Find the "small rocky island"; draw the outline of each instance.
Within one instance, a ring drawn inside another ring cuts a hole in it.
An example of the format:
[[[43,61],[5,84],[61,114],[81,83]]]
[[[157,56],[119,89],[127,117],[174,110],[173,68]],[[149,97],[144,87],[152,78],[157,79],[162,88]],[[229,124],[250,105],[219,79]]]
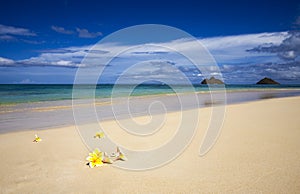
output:
[[[203,84],[224,84],[224,82],[220,80],[215,78],[215,77],[212,76],[210,79],[205,79],[200,83]]]
[[[281,84],[275,81],[270,78],[265,77],[265,78],[262,79],[255,84],[271,84],[277,85]]]

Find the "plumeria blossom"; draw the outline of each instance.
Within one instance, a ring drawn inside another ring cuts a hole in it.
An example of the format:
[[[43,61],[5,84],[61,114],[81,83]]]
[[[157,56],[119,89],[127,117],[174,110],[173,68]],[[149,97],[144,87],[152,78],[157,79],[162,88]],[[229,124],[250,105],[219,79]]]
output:
[[[43,140],[39,137],[37,136],[39,135],[35,134],[35,140],[34,138],[33,142],[37,143]]]
[[[99,149],[96,148],[92,153],[89,153],[89,156],[85,159],[89,161],[89,163],[88,163],[90,168],[94,168],[96,165],[96,167],[101,166],[105,165],[104,164],[102,160],[103,160],[103,152],[100,152]]]
[[[103,166],[107,164],[113,164],[113,162],[119,160],[126,161],[127,159],[125,155],[120,151],[119,147],[117,147],[117,149],[116,153],[113,153],[109,156],[106,152],[102,152],[97,148],[91,153],[89,153],[89,156],[85,159],[89,161],[89,163],[88,164],[90,168],[98,167],[99,166]]]
[[[103,164],[104,163],[112,164],[113,162],[113,160],[108,156],[106,152],[104,152],[104,156],[102,160]]]
[[[97,132],[94,137],[95,138],[100,138],[98,139],[103,138],[105,137],[105,136],[104,132]]]
[[[115,161],[116,160],[120,160],[124,161],[128,160],[126,156],[125,157],[124,153],[121,152],[118,146],[117,149],[117,153]]]

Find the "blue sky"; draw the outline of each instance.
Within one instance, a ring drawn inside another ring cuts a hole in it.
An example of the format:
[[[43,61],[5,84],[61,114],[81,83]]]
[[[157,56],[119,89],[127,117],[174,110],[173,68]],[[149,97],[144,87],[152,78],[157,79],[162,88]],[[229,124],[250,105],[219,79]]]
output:
[[[193,36],[203,44],[213,56],[218,64],[219,70],[210,67],[210,74],[216,76],[222,76],[227,83],[253,83],[266,76],[270,77],[282,83],[300,83],[300,32],[300,1],[177,1],[78,1],[18,1],[0,1],[0,83],[73,83],[75,74],[79,67],[82,67],[81,61],[92,46],[112,33],[118,30],[135,25],[146,24],[160,24],[172,26],[185,31]],[[125,70],[130,68],[127,80],[135,81],[135,78],[147,76],[151,79],[163,78],[172,79],[172,73],[179,71],[184,73],[192,82],[199,83],[204,77],[203,73],[173,53],[159,48],[150,48],[142,44],[136,44],[140,49],[133,52],[129,55],[120,56],[107,67],[101,81],[107,83],[115,82],[121,74],[120,69]],[[194,51],[190,40],[166,40],[161,42],[162,45],[170,45],[180,48],[185,48],[190,52]],[[110,50],[123,48],[122,43],[117,45],[112,43],[101,46],[106,53],[101,53],[100,57],[106,57]],[[135,68],[132,64],[143,61],[155,60]],[[171,64],[176,68],[165,68]]]

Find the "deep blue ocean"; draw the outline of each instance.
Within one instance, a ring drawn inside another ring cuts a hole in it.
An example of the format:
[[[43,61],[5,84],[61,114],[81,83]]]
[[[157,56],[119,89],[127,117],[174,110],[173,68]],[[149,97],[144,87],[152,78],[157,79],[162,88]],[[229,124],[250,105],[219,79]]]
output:
[[[72,99],[73,88],[73,84],[65,84],[67,85],[59,84],[54,85],[50,84],[0,84],[0,104],[12,104],[21,103],[36,102],[49,101],[68,100]],[[110,84],[106,84],[102,85],[97,85],[96,88],[92,85],[83,85],[77,86],[76,94],[76,98],[82,99],[87,98],[91,98],[91,91],[94,91],[95,97],[101,99],[101,98],[120,97],[127,96],[129,91],[130,96],[143,96],[147,95],[170,94],[180,92],[192,92],[193,90],[199,92],[209,92],[210,88],[206,85],[194,85],[193,88],[181,85],[172,86],[155,84],[151,85],[139,85],[133,88],[132,85],[118,85],[118,87],[114,87],[114,85]],[[249,91],[279,89],[300,89],[300,84],[298,85],[226,85],[225,87],[227,92],[238,91]],[[213,86],[213,90],[223,89],[217,86]],[[111,94],[114,89],[113,95]]]

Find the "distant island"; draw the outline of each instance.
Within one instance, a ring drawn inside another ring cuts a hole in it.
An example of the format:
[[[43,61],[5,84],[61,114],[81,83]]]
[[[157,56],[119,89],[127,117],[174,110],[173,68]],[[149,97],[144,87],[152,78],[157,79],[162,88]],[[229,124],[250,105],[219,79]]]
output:
[[[278,85],[281,84],[275,81],[270,78],[265,77],[265,78],[262,79],[255,84],[273,84],[276,85],[274,84]]]
[[[224,82],[220,80],[215,78],[215,77],[212,76],[210,79],[205,79],[200,83],[203,84],[224,84]]]

